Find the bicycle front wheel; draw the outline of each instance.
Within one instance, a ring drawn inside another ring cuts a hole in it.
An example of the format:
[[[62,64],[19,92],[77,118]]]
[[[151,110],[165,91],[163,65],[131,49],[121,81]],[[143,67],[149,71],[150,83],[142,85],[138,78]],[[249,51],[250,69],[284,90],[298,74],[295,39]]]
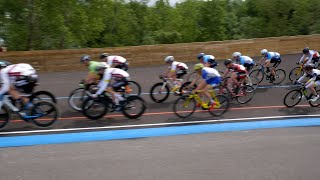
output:
[[[173,106],[173,110],[175,114],[179,117],[184,118],[186,118],[190,116],[195,112],[196,108],[196,101],[194,99],[190,99],[188,96],[184,95],[182,96],[181,96],[174,102]]]
[[[296,67],[292,69],[289,74],[289,79],[293,82],[294,82],[300,78],[302,75],[303,77],[304,71],[303,69],[299,67]]]
[[[252,73],[249,74],[250,80],[251,78],[252,85],[257,85],[261,83],[264,77],[264,73],[259,69],[256,69],[250,72]]]
[[[31,116],[37,116],[37,118],[34,118],[30,120],[36,125],[40,127],[46,127],[50,126],[59,118],[60,114],[59,110],[55,103],[54,103],[47,101],[41,101],[34,103],[34,104],[31,110]]]
[[[70,95],[68,101],[70,107],[75,110],[77,111],[81,111],[82,109],[82,104],[87,97],[88,97],[85,92],[85,89],[83,88],[78,88],[74,90],[70,93]]]
[[[241,87],[238,94],[236,95],[236,99],[239,103],[244,104],[245,104],[252,100],[255,94],[255,90],[252,86],[246,85],[245,85]]]
[[[277,69],[276,68],[275,73],[273,84],[279,84],[285,80],[286,74],[284,70],[282,69]]]
[[[161,103],[165,101],[169,96],[170,91],[168,86],[166,84],[163,88],[163,82],[159,82],[161,83],[157,83],[153,85],[150,91],[150,96],[153,101],[157,103]]]
[[[88,98],[83,102],[82,107],[82,111],[83,115],[87,117],[92,120],[96,120],[100,119],[106,115],[108,111],[108,107],[106,103],[99,99],[96,99]]]
[[[141,97],[137,96],[129,96],[126,101],[127,101],[123,107],[122,114],[123,112],[124,116],[130,119],[136,119],[143,115],[146,109],[146,105],[144,100]]]
[[[219,102],[219,103],[218,107],[211,109],[213,108],[209,108],[208,110],[211,115],[216,116],[221,116],[228,110],[229,106],[229,98],[227,96],[223,95],[216,95],[216,97]]]
[[[302,97],[302,92],[299,90],[293,90],[289,92],[285,95],[285,96],[283,101],[285,106],[288,107],[293,107],[295,106],[301,101]]]
[[[2,128],[7,125],[10,119],[11,114],[9,110],[6,106],[2,106],[2,109],[0,111],[0,128]]]

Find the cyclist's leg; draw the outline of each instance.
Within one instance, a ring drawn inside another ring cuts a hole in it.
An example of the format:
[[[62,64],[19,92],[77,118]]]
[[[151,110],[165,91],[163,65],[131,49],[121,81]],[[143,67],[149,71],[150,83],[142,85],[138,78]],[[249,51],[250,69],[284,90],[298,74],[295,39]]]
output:
[[[319,85],[320,85],[320,82],[318,81],[309,80],[306,84],[305,87],[311,91],[314,96],[311,100],[312,101],[316,101],[319,97],[319,96],[316,91],[315,87]]]

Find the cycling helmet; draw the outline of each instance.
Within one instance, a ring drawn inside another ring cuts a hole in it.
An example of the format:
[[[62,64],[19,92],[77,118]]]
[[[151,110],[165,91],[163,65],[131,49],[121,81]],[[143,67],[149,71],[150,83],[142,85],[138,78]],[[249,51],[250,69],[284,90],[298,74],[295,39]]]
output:
[[[304,48],[302,52],[304,53],[302,54],[305,54],[309,52],[309,48],[307,47],[305,48]]]
[[[227,66],[227,65],[232,63],[234,62],[230,59],[228,59],[224,61],[225,66]]]
[[[242,56],[241,55],[241,53],[239,52],[234,52],[233,55],[234,58]]]
[[[196,71],[201,69],[205,67],[204,66],[202,63],[197,63],[199,64],[195,64],[194,69]]]
[[[96,66],[95,70],[98,71],[103,70],[107,68],[104,64],[100,64]]]
[[[3,60],[0,60],[0,69],[7,67],[9,65],[10,65],[12,64],[8,62]]]
[[[99,57],[100,59],[104,59],[104,58],[109,56],[109,54],[107,53],[102,53]]]
[[[175,61],[174,60],[174,57],[172,56],[167,56],[164,60],[166,63],[171,62]]]
[[[81,57],[80,62],[84,62],[92,60],[90,59],[92,58],[88,55],[85,55]]]
[[[262,51],[261,49],[261,55],[264,55],[268,53],[268,50],[267,49],[263,49]]]
[[[304,65],[305,70],[308,71],[309,71],[315,68],[315,65],[311,63],[307,63],[309,64]]]
[[[205,54],[204,53],[200,53],[197,55],[197,59],[200,60]]]

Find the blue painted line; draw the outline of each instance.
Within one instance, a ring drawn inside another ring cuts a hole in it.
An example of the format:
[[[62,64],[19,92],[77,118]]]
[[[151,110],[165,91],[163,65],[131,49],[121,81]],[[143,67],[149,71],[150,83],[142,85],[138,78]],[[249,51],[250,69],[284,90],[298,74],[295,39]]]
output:
[[[94,141],[113,140],[128,139],[137,138],[154,137],[167,136],[182,135],[191,134],[210,133],[215,132],[238,131],[247,130],[262,129],[273,128],[296,127],[316,126],[320,126],[320,118],[311,118],[309,119],[298,119],[278,120],[247,122],[228,123],[216,124],[197,125],[183,126],[172,127],[150,128],[141,129],[121,130],[90,132],[69,133],[61,134],[35,135],[7,137],[0,137],[0,147],[10,147],[27,146],[36,145],[59,144],[66,143],[87,142]]]

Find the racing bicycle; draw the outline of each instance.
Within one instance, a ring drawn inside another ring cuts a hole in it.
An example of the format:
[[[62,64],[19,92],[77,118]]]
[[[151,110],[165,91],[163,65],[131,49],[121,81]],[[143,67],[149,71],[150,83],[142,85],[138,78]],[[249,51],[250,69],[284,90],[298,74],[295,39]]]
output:
[[[30,122],[40,127],[46,127],[50,126],[59,118],[60,114],[59,110],[55,103],[53,103],[49,101],[42,101],[44,100],[36,101],[29,101],[33,104],[31,108],[30,112],[23,112],[26,110],[22,110],[17,107],[13,104],[12,103],[8,95],[4,95],[2,101],[0,101],[0,128],[4,128],[5,124],[6,126],[11,118],[12,114],[16,114],[22,119],[27,122]]]
[[[270,80],[271,76],[271,69],[270,72],[265,71],[264,65],[263,65],[260,63],[258,64],[259,68],[252,71],[251,72],[249,75],[249,76],[251,79],[253,85],[257,85],[261,83],[265,76],[266,78],[266,80]],[[286,72],[282,69],[275,69],[275,77],[274,75],[275,80],[271,83],[274,84],[279,84],[284,81],[286,76]]]
[[[100,119],[106,115],[109,111],[112,112],[116,111],[117,106],[116,106],[111,97],[108,93],[105,93],[101,95],[97,98],[91,98],[89,93],[87,91],[88,98],[85,99],[81,107],[83,115],[89,118],[89,119],[96,120]],[[126,117],[130,119],[136,119],[143,115],[146,109],[146,105],[144,100],[140,97],[136,95],[132,95],[124,94],[121,96],[125,99],[124,100],[120,102],[120,110],[123,114]]]
[[[70,107],[75,110],[77,111],[81,111],[83,109],[81,109],[83,101],[87,98],[86,93],[86,91],[93,93],[92,87],[93,88],[97,87],[96,86],[96,84],[84,85],[84,81],[82,79],[79,84],[79,88],[74,89],[71,93],[70,93],[68,101]],[[126,88],[125,86],[122,86],[118,89],[115,91],[120,92],[127,91],[126,93],[130,94],[131,95],[135,95],[140,96],[141,92],[141,87],[137,82],[133,81],[128,81],[128,86],[126,86],[130,88]]]
[[[310,106],[314,107],[318,107],[320,104],[320,98],[316,101],[310,101],[310,100],[313,96],[313,94],[311,92],[308,96],[307,91],[307,90],[304,85],[305,84],[301,84],[301,86],[297,89],[289,91],[285,96],[283,100],[284,105],[287,107],[293,107],[295,106],[303,99],[307,100],[310,105]],[[320,90],[316,90],[317,94],[320,94]]]
[[[209,106],[209,102],[203,103],[205,102],[201,99],[198,93],[202,91],[200,89],[193,94],[190,90],[189,93],[184,94],[177,99],[174,103],[173,108],[174,113],[179,117],[184,118],[186,118],[192,115],[195,111],[197,107],[201,107],[203,109],[207,109],[210,114],[214,116],[221,116],[228,110],[229,106],[229,98],[224,95],[215,95],[215,91],[213,90],[209,90],[209,92],[211,96],[215,102],[216,103],[214,107],[212,108],[203,107],[204,103]]]

